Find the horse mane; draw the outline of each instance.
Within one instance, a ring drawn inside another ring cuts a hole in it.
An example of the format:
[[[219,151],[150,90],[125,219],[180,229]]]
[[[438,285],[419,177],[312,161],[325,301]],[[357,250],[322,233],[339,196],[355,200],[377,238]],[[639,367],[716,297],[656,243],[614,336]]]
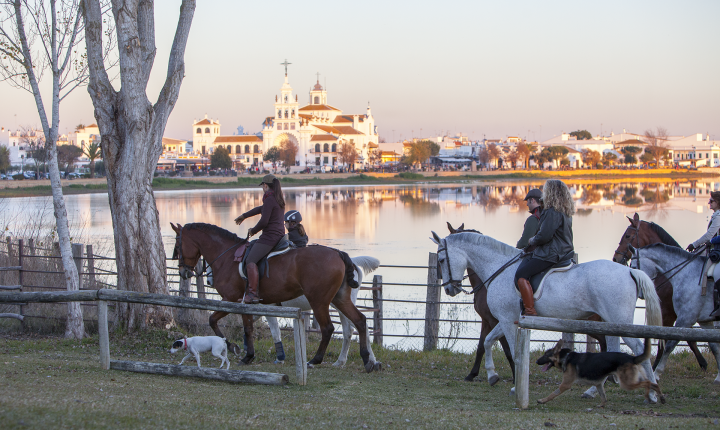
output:
[[[679,248],[682,248],[669,233],[666,232],[662,227],[657,224],[653,222],[646,222],[649,226],[658,236],[662,242],[667,245]]]
[[[191,223],[186,225],[182,228],[189,230],[197,230],[208,234],[220,236],[222,238],[228,239],[236,242],[245,240],[237,236],[236,234],[215,225],[204,223]]]
[[[662,250],[676,257],[687,259],[691,254],[680,247],[676,247],[662,243],[654,243],[641,248],[641,250],[653,250],[657,249]],[[700,259],[705,257],[699,256]]]
[[[491,237],[478,232],[464,231],[449,235],[446,239],[452,238],[454,241],[458,241],[474,245],[480,245],[484,247],[489,248],[493,251],[509,257],[515,255],[521,251],[518,249],[502,242]]]

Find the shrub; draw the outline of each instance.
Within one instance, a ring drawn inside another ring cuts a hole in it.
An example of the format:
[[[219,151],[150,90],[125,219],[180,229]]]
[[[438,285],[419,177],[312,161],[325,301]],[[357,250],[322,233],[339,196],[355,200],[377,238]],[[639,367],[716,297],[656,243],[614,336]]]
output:
[[[396,175],[394,176],[396,177],[404,179],[408,179],[415,180],[422,179],[425,177],[424,176],[418,173],[408,172],[403,172]]]
[[[23,174],[17,174],[12,176],[12,178],[15,180],[24,180],[25,178]]]

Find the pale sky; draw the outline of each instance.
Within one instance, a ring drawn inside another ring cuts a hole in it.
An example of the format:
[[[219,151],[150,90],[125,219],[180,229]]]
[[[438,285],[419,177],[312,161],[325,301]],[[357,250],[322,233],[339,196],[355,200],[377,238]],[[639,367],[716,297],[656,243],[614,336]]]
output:
[[[231,135],[239,124],[252,133],[260,131],[263,118],[273,115],[273,104],[284,78],[283,60],[289,60],[289,81],[303,105],[319,71],[321,84],[327,84],[329,103],[349,114],[363,114],[369,101],[381,136],[387,140],[460,132],[474,139],[519,136],[542,141],[562,132],[586,129],[593,134],[628,131],[639,133],[660,125],[676,136],[710,132],[711,138],[720,140],[720,21],[720,1],[611,1],[599,2],[553,1],[312,1],[241,2],[232,0],[198,0],[185,59],[187,73],[164,135],[190,140],[192,120],[207,115],[222,122],[222,134]],[[149,92],[153,102],[164,79],[180,1],[157,0],[156,9],[158,51]],[[0,82],[0,126],[40,125],[32,96]],[[71,131],[76,124],[96,122],[87,89],[81,87],[61,107],[61,133]]]

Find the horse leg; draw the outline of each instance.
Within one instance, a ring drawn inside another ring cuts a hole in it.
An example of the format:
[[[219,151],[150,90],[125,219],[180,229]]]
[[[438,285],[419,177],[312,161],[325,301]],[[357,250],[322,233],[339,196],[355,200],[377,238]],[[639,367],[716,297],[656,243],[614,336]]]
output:
[[[251,363],[254,359],[255,354],[254,351],[254,343],[253,332],[254,334],[253,315],[244,315],[243,313],[242,317],[244,329],[245,338],[247,342],[246,356],[241,359],[241,364],[247,365]]]
[[[639,339],[636,338],[622,337],[625,342],[631,349],[636,356],[641,355],[644,351],[644,343]],[[656,380],[655,375],[652,370],[650,359],[647,359],[641,363],[649,380],[651,384],[656,384]],[[657,403],[658,399],[656,391],[651,391],[648,398],[646,401],[652,404]],[[666,351],[665,355],[669,357],[669,352]]]
[[[351,320],[357,329],[359,336],[360,353],[366,372],[368,373],[381,368],[381,363],[370,360],[368,328],[367,327],[366,317],[359,311],[348,297],[343,298],[339,292],[333,300],[333,303],[340,312],[344,314],[347,318]],[[344,286],[341,288],[348,288]]]
[[[505,354],[507,360],[508,360],[513,376],[513,385],[515,381],[515,365],[514,360],[512,356],[511,349],[508,342],[506,337],[504,336],[499,339],[499,341]]]
[[[313,305],[313,312],[320,328],[321,334],[321,341],[315,355],[308,363],[310,366],[322,363],[328,345],[334,331],[334,327],[331,321],[329,313],[329,308],[325,307],[321,307],[317,308]]]
[[[708,345],[715,358],[718,369],[718,374],[712,384],[720,384],[720,344],[716,343],[708,343]],[[713,322],[704,322],[698,324],[704,329],[715,329]]]
[[[215,335],[225,339],[224,335],[221,331],[218,326],[218,321],[228,315],[228,312],[223,312],[217,311],[213,312],[209,318],[209,324]],[[239,356],[241,352],[241,348],[237,344],[230,342],[226,339],[226,343],[228,350],[232,352],[237,356]]]
[[[272,316],[265,316],[267,322],[276,348],[276,359],[273,364],[283,364],[285,360],[285,355],[283,346],[282,341],[281,333],[278,322],[277,318]]]
[[[659,380],[661,376],[664,371],[667,361],[674,349],[680,341],[674,340],[667,340],[663,349],[662,358],[661,356],[660,360],[656,360],[657,364],[654,370],[654,376],[656,380]]]
[[[351,322],[343,313],[338,311],[339,312],[340,320],[342,325],[343,337],[343,341],[340,354],[333,366],[338,367],[344,367],[347,361],[347,357],[349,350],[352,335],[354,328]]]
[[[487,353],[485,356],[485,367],[487,374],[488,381],[491,386],[494,386],[500,379],[495,370],[494,361],[492,355],[492,348],[496,341],[504,334],[501,325],[497,324],[485,338],[484,348]]]
[[[478,344],[475,361],[471,370],[469,374],[465,377],[465,381],[472,382],[479,374],[479,370],[480,364],[485,353],[485,348],[484,343],[486,339],[492,328],[489,323],[484,318],[481,323],[481,335]]]
[[[707,366],[708,364],[701,352],[699,350],[697,344],[697,342],[693,341],[689,341],[687,342],[688,346],[695,356],[698,363],[703,370],[707,371]]]

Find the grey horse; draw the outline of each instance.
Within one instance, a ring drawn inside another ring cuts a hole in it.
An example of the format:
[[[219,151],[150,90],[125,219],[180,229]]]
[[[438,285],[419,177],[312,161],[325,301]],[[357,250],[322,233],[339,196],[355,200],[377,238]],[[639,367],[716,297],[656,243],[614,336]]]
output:
[[[661,325],[662,320],[659,301],[653,284],[649,277],[642,271],[619,265],[609,260],[596,260],[578,265],[568,271],[550,275],[545,281],[542,297],[536,301],[535,308],[540,316],[580,320],[597,313],[605,322],[633,323],[637,298],[640,294],[646,299],[646,325]],[[468,267],[475,271],[486,284],[488,291],[488,306],[499,322],[485,339],[485,347],[489,352],[494,344],[504,333],[509,344],[514,346],[516,334],[515,322],[519,319],[521,310],[514,282],[514,275],[519,262],[517,258],[521,251],[488,236],[474,233],[457,233],[442,239],[433,231],[433,240],[438,246],[438,263],[441,268],[446,294],[453,296],[459,293],[463,274]],[[492,355],[487,353],[485,362],[488,379],[491,383],[497,380]],[[636,355],[643,353],[643,343],[638,338],[622,337]],[[608,351],[620,351],[619,337],[607,337]],[[647,359],[642,365],[648,378],[655,384],[655,379],[650,363]],[[505,270],[498,273],[498,269],[515,259]],[[657,397],[651,392],[651,401],[656,403]],[[495,278],[487,282],[495,274]]]
[[[681,249],[659,243],[636,249],[629,247],[633,257],[631,265],[639,268],[651,277],[655,278],[669,270],[665,277],[672,276],[673,290],[672,300],[677,319],[674,327],[692,327],[696,322],[704,329],[714,329],[714,319],[708,316],[713,311],[712,281],[708,280],[708,292],[705,296],[701,296],[701,287],[698,282],[707,257],[692,254]],[[655,369],[655,378],[659,379],[665,368],[668,358],[679,341],[675,340],[670,340],[666,342],[662,357]],[[720,346],[716,343],[709,343],[710,348],[716,360],[719,372],[713,384],[720,384]]]

